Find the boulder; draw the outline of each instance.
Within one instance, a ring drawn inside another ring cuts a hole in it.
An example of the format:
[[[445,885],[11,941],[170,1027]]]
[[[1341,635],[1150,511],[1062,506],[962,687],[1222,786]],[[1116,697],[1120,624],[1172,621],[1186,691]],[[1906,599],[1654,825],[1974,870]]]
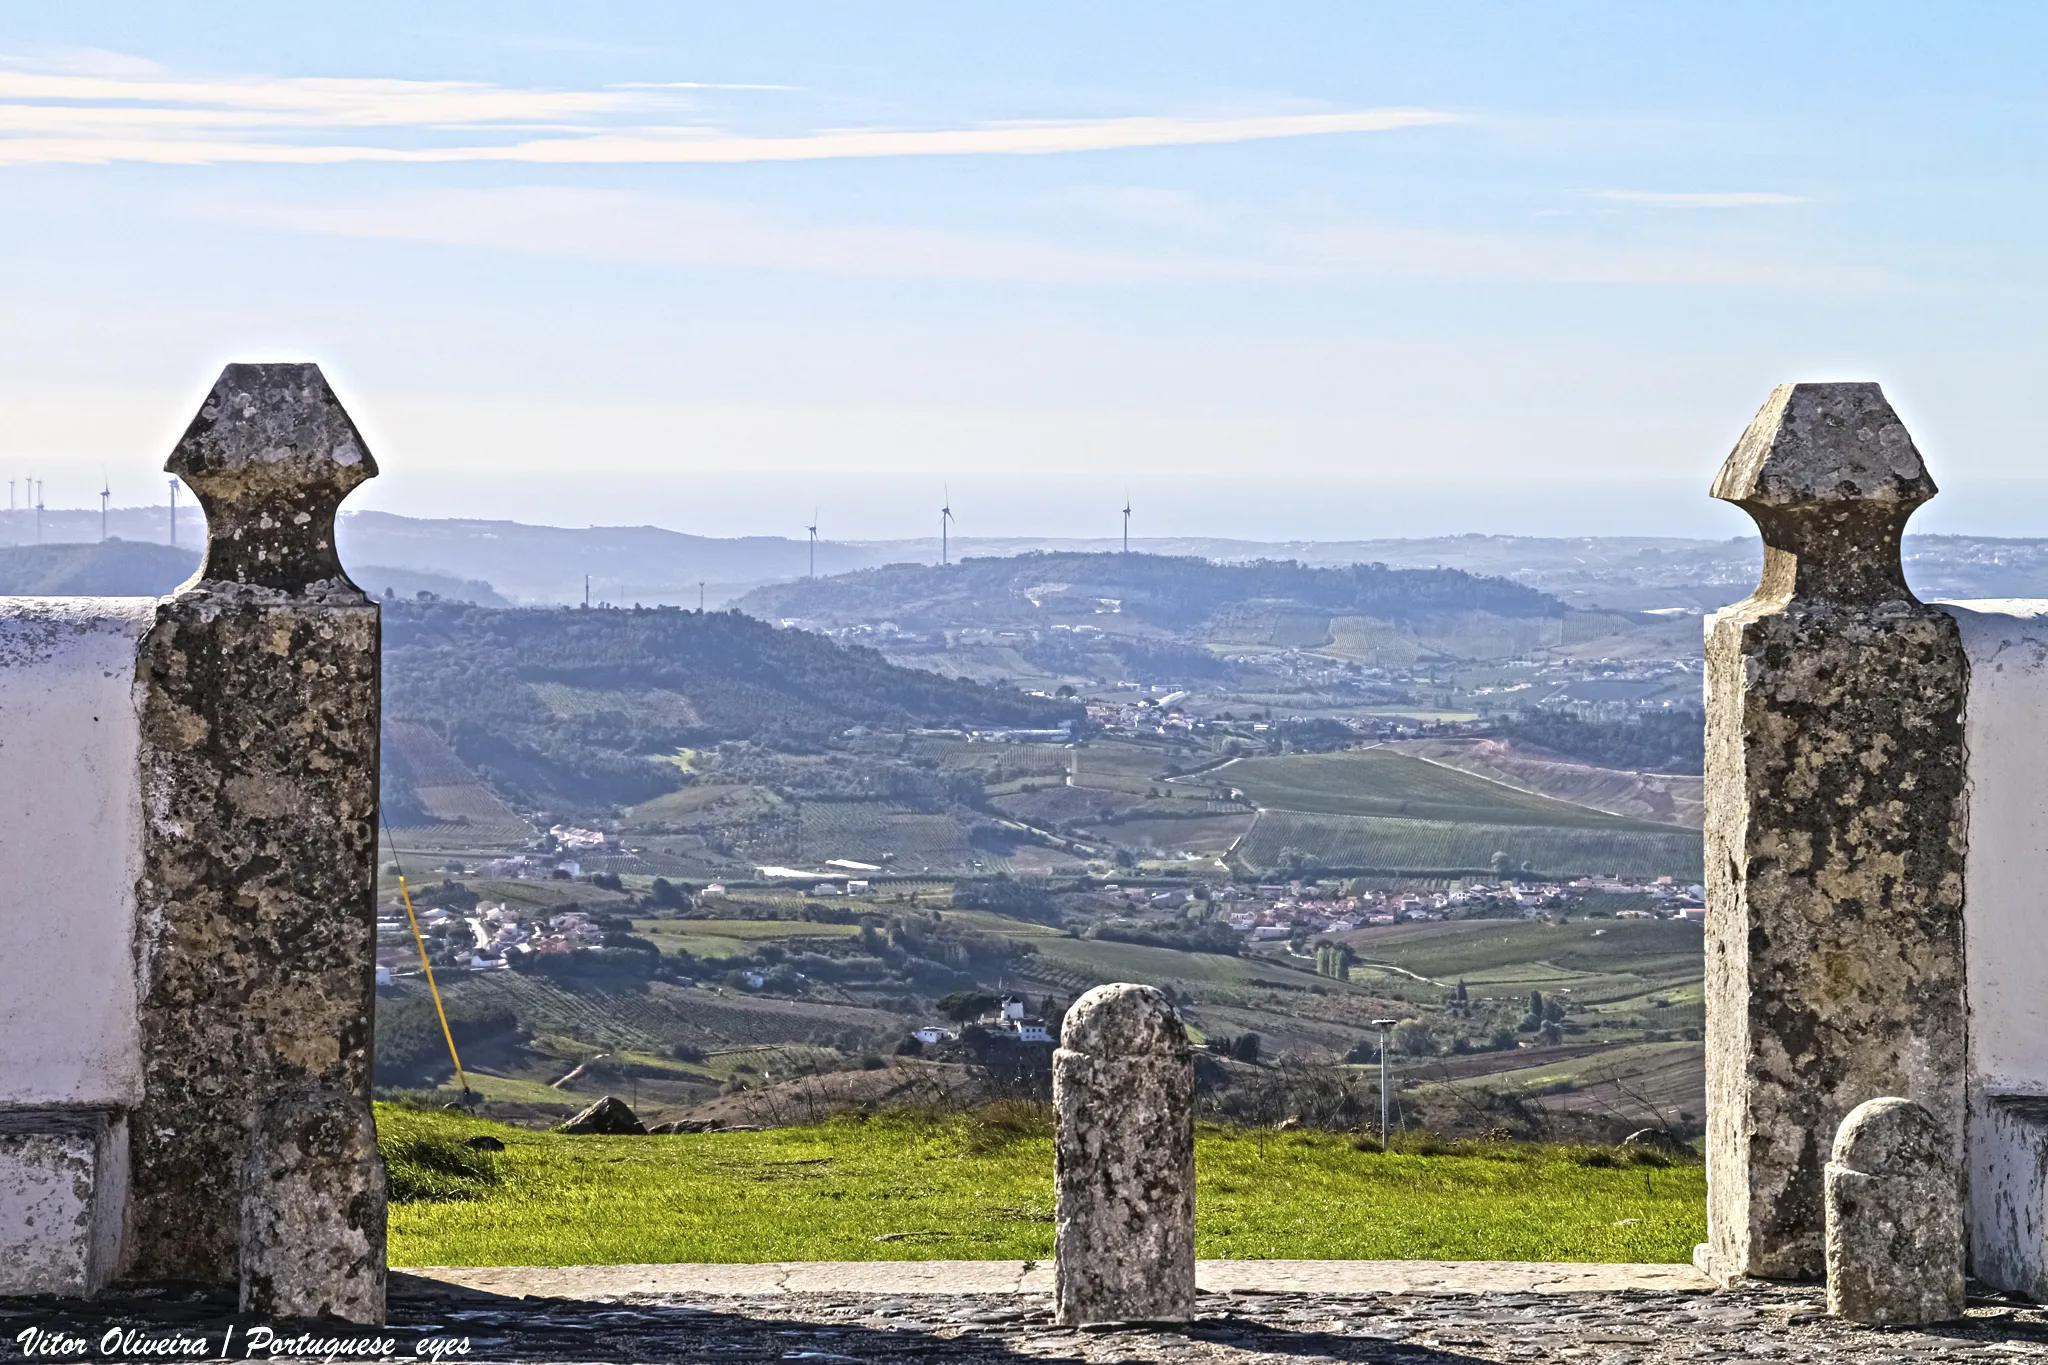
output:
[[[628,1104],[615,1096],[607,1095],[559,1126],[556,1131],[569,1134],[586,1135],[645,1135],[647,1131]]]
[[[506,1151],[506,1145],[500,1138],[486,1134],[473,1136],[464,1140],[461,1145],[469,1149],[496,1153]]]

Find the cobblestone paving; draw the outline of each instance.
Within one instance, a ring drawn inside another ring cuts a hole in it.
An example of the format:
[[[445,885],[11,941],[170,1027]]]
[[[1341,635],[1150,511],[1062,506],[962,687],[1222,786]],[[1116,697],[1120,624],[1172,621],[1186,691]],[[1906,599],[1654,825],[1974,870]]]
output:
[[[1044,1295],[647,1295],[608,1300],[512,1299],[395,1275],[389,1356],[413,1359],[422,1341],[467,1341],[467,1356],[450,1352],[443,1360],[678,1362],[931,1362],[935,1365],[995,1365],[999,1362],[1249,1362],[1362,1361],[1425,1365],[1477,1362],[1566,1361],[1597,1365],[1663,1365],[1667,1362],[1857,1362],[1868,1365],[2048,1358],[2048,1312],[2024,1303],[1975,1298],[1966,1320],[1923,1330],[1860,1329],[1829,1320],[1812,1288],[1588,1294],[1201,1294],[1198,1320],[1183,1327],[1077,1331],[1054,1328]],[[51,1358],[28,1353],[23,1331],[67,1333],[91,1343],[76,1359],[173,1359],[170,1351],[100,1349],[109,1330],[141,1329],[151,1336],[206,1336],[206,1354],[177,1353],[179,1359],[219,1358],[232,1307],[219,1297],[167,1292],[82,1303],[0,1299],[0,1359]],[[306,1329],[323,1338],[374,1335],[357,1328],[273,1326],[281,1338]],[[247,1359],[253,1323],[240,1322],[223,1358]],[[342,1350],[337,1359],[377,1358],[373,1350]],[[280,1358],[273,1345],[252,1358]]]

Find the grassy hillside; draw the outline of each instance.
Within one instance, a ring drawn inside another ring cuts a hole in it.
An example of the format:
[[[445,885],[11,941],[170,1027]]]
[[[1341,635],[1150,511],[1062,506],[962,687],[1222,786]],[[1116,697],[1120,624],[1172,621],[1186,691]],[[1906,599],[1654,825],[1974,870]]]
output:
[[[842,647],[813,634],[774,627],[737,613],[700,613],[677,610],[492,610],[459,604],[393,600],[384,613],[386,720],[418,725],[443,738],[459,761],[502,796],[527,805],[570,809],[644,802],[682,785],[681,769],[664,757],[691,746],[740,738],[769,747],[812,748],[856,724],[1052,726],[1080,714],[1073,705],[898,667],[868,649]],[[404,801],[406,785],[432,785],[401,771],[389,798]]]

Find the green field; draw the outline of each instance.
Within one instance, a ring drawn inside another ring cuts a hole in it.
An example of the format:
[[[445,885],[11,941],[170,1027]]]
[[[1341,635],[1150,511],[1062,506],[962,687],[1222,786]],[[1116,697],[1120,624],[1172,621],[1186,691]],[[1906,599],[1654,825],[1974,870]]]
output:
[[[1004,1107],[974,1115],[843,1117],[812,1127],[652,1138],[597,1138],[539,1134],[448,1114],[378,1106],[379,1130],[393,1179],[389,1258],[394,1265],[538,1265],[815,1260],[1046,1259],[1053,1245],[1052,1144],[1040,1111]],[[1197,1252],[1204,1258],[1401,1259],[1684,1262],[1704,1233],[1704,1172],[1698,1164],[1636,1165],[1605,1150],[1517,1145],[1470,1146],[1439,1155],[1362,1152],[1344,1135],[1204,1128],[1197,1137]],[[487,1132],[508,1148],[495,1158],[459,1147],[460,1138]]]
[[[1600,873],[1640,876],[1670,875],[1688,880],[1700,876],[1703,846],[1699,833],[1615,820],[1604,826],[1587,828],[1454,822],[1447,820],[1313,814],[1268,808],[1237,847],[1234,856],[1252,870],[1275,868],[1289,848],[1311,856],[1323,867],[1451,876],[1487,873],[1497,852],[1507,855],[1508,868],[1545,876],[1574,876]]]
[[[1554,974],[1672,979],[1675,998],[1697,1002],[1703,965],[1703,932],[1699,925],[1676,921],[1602,919],[1556,923],[1522,920],[1485,920],[1408,924],[1358,931],[1346,937],[1362,956],[1437,980],[1525,980],[1531,967],[1548,966]]]
[[[812,923],[784,920],[680,920],[658,919],[634,921],[634,931],[656,943],[664,952],[686,952],[698,958],[740,957],[752,952],[764,941],[801,945],[804,940],[827,940],[857,937],[859,925]]]
[[[1269,809],[1332,815],[1391,817],[1504,826],[1549,826],[1592,829],[1637,829],[1664,833],[1665,827],[1626,819],[1521,790],[1385,748],[1375,747],[1323,754],[1301,754],[1238,760],[1210,775],[1217,782],[1241,789],[1254,804]]]
[[[995,872],[1008,870],[1000,856],[973,848],[965,821],[944,811],[922,811],[884,802],[862,801],[806,801],[800,806],[798,858],[807,866],[835,858],[886,865],[893,871],[913,873],[928,869]]]

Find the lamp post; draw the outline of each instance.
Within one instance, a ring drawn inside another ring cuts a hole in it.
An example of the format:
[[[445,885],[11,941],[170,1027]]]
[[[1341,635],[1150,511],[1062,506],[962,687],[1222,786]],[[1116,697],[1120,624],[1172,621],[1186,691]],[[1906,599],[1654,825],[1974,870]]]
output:
[[[1380,1090],[1380,1138],[1382,1153],[1386,1150],[1388,1135],[1388,1093],[1389,1070],[1387,1044],[1388,1040],[1387,1029],[1400,1021],[1393,1019],[1377,1019],[1372,1022],[1379,1030]]]

